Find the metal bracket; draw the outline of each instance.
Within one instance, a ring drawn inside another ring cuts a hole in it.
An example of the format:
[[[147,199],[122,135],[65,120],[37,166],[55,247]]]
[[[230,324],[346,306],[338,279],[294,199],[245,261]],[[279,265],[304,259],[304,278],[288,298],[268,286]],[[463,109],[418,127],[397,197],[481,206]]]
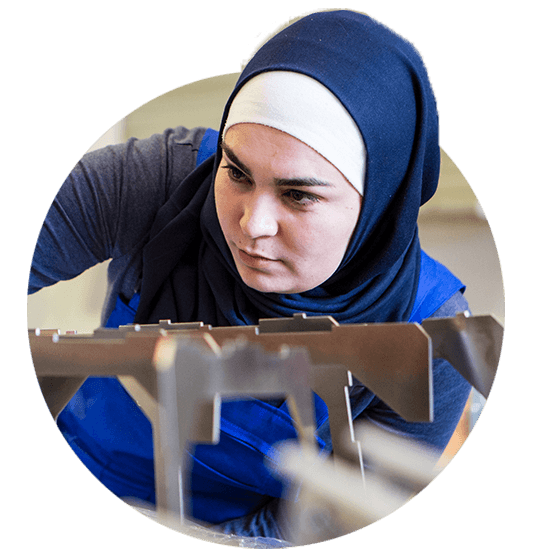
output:
[[[504,329],[494,316],[490,315],[476,316],[471,316],[461,313],[454,317],[425,319],[421,325],[431,337],[434,357],[440,357],[448,360],[455,369],[477,390],[487,399],[491,389],[497,369],[502,345]]]
[[[328,407],[334,455],[361,464],[362,457],[360,441],[355,438],[349,395],[354,376],[407,421],[431,421],[433,417],[432,355],[445,358],[485,396],[490,389],[498,361],[503,328],[492,316],[427,319],[422,324],[394,323],[340,325],[330,317],[311,317],[301,314],[288,319],[259,320],[259,326],[215,327],[201,323],[173,323],[164,320],[155,325],[128,325],[115,329],[98,329],[91,335],[61,334],[54,330],[28,332],[36,372],[48,406],[55,418],[87,376],[117,376],[153,423],[158,509],[173,511],[181,520],[186,507],[183,456],[189,442],[217,442],[221,398],[254,394],[287,396],[300,439],[308,448],[314,445],[314,429],[311,390],[317,393]]]
[[[219,438],[220,405],[222,397],[281,396],[289,398],[291,414],[295,422],[300,442],[309,448],[315,447],[314,419],[312,395],[308,383],[308,367],[307,356],[300,350],[291,351],[285,350],[278,354],[266,353],[257,345],[249,345],[244,341],[226,345],[221,350],[214,345],[208,350],[189,339],[180,338],[164,341],[157,351],[155,364],[159,378],[159,419],[160,449],[155,464],[156,476],[163,489],[157,498],[159,509],[174,513],[183,521],[185,512],[190,506],[186,461],[182,460],[191,442],[217,443]],[[205,412],[207,421],[200,416]]]

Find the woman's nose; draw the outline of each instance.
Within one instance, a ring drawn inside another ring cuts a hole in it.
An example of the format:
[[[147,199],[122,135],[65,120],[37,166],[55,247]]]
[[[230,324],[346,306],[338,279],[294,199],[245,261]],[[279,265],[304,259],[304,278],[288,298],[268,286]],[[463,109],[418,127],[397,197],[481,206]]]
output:
[[[276,208],[272,200],[265,196],[251,198],[246,202],[240,224],[241,229],[246,236],[252,239],[263,237],[273,236],[277,234],[278,230],[278,226]]]

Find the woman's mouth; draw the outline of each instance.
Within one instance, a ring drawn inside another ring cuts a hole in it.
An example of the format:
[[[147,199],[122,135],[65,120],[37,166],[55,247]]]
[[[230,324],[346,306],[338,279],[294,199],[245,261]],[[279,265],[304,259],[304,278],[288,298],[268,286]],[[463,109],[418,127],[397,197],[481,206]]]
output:
[[[270,263],[278,261],[255,253],[245,251],[237,247],[238,254],[239,258],[243,264],[249,267],[254,268],[259,268],[264,267],[270,264]]]

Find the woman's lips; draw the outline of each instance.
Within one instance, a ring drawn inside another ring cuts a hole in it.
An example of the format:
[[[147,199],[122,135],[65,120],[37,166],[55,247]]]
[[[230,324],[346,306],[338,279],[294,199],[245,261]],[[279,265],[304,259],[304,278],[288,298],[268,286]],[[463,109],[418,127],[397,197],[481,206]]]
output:
[[[237,248],[239,257],[243,264],[253,268],[265,267],[273,262],[276,262],[277,260],[272,259],[259,255],[247,252],[241,249]]]

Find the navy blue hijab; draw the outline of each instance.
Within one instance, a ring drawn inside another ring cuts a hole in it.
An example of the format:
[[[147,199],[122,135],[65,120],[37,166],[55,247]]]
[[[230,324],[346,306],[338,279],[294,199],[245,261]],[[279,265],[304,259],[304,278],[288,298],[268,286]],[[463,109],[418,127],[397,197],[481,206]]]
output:
[[[221,157],[219,143],[217,152],[187,177],[157,215],[145,250],[141,296],[136,322],[156,322],[160,319],[170,319],[174,322],[201,321],[214,325],[256,324],[259,318],[289,316],[299,311],[312,315],[331,315],[340,322],[407,321],[414,303],[420,270],[420,247],[417,228],[418,209],[435,193],[439,175],[438,119],[435,101],[423,62],[414,47],[390,30],[367,16],[351,11],[313,13],[288,27],[266,43],[244,69],[226,105],[222,120],[223,129],[231,102],[244,83],[262,72],[278,70],[299,72],[316,79],[338,97],[354,119],[366,143],[367,163],[362,206],[358,222],[341,265],[329,280],[313,290],[298,294],[261,293],[245,285],[239,275],[217,219],[214,196],[214,178]]]

